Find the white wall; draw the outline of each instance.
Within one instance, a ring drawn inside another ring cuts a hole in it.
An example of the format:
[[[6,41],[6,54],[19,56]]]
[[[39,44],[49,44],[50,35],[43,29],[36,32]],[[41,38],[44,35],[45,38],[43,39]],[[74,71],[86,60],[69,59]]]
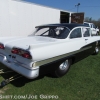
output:
[[[26,36],[32,33],[34,29],[35,26],[37,25],[53,23],[59,23],[60,19],[60,10],[58,10],[54,9],[41,6],[36,5],[31,3],[28,3],[20,1],[16,0],[18,1],[12,0],[0,0],[0,37],[3,36]]]

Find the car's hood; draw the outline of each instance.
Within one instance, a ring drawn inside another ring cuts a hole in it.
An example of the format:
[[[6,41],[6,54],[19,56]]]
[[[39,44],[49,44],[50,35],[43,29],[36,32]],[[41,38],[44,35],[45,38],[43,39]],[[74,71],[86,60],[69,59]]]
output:
[[[28,49],[29,47],[29,45],[44,44],[42,43],[54,42],[58,40],[53,38],[48,37],[36,36],[30,37],[32,36],[29,37],[1,37],[0,39],[0,43],[1,43],[6,47],[17,47],[25,49]]]

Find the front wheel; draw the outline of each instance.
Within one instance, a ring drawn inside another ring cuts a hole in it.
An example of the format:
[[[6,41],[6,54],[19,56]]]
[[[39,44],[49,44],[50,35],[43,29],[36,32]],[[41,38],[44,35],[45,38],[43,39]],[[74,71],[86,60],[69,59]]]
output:
[[[96,46],[93,54],[96,55],[99,53],[99,47],[97,45],[97,48]]]
[[[53,73],[55,77],[60,77],[64,75],[68,72],[69,69],[71,64],[71,60],[67,60],[69,59],[65,60],[65,61],[61,63],[56,65],[57,67],[56,66],[57,69],[53,72],[55,73]]]

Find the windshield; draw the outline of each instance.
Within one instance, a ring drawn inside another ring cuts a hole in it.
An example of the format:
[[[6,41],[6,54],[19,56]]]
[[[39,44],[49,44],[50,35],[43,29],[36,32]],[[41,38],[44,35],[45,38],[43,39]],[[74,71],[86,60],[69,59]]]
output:
[[[61,27],[53,26],[51,27],[38,27],[34,33],[35,36],[45,36],[53,38],[63,39],[67,38],[68,35],[70,31],[67,27],[63,27],[59,26]]]

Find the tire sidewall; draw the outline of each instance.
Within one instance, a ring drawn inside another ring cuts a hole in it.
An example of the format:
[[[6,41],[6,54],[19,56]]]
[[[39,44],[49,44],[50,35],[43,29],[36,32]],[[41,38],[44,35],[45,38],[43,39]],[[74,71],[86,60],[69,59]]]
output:
[[[66,59],[68,60],[68,66],[63,70],[60,69],[60,66],[63,62],[57,65],[58,66],[56,70],[55,69],[55,73],[56,77],[60,77],[65,75],[68,71],[70,67],[71,63],[71,60]],[[65,61],[64,60],[64,62],[65,62]]]

